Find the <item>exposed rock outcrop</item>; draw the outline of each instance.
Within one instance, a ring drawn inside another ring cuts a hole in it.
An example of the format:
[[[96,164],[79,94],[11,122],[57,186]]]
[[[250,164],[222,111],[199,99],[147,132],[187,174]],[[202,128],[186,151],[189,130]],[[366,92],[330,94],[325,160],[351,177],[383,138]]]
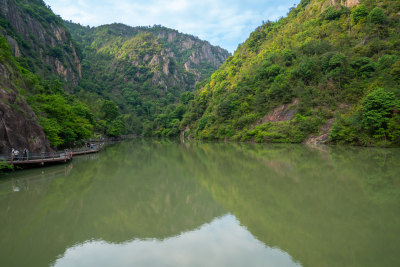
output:
[[[25,6],[21,5],[14,0],[1,0],[0,7],[0,16],[6,19],[10,24],[10,28],[0,33],[6,37],[13,51],[14,57],[34,57],[35,59],[26,67],[38,74],[45,76],[53,74],[57,74],[60,79],[70,82],[75,86],[81,77],[81,67],[79,58],[69,33],[63,25],[61,20],[49,11],[48,17],[40,19],[36,16],[39,16],[30,14],[30,10],[34,10],[37,6],[31,2]]]
[[[271,112],[257,122],[257,124],[261,124],[267,122],[272,122],[287,121],[293,119],[294,115],[296,114],[297,106],[300,100],[296,99],[291,103],[289,104],[282,105],[276,108]]]
[[[331,0],[331,4],[333,5],[339,3],[342,5],[349,7],[349,8],[360,4],[360,1],[358,0]]]
[[[10,153],[11,148],[15,148],[21,151],[25,148],[27,148],[32,152],[49,151],[50,149],[49,143],[42,128],[39,124],[36,115],[22,98],[18,96],[18,92],[8,84],[1,83],[0,92],[0,154]],[[10,74],[4,73],[4,66],[0,64],[0,71],[2,76]]]
[[[230,56],[229,52],[191,35],[181,33],[175,30],[160,26],[148,27],[132,27],[122,24],[113,24],[90,28],[69,22],[65,22],[75,39],[80,41],[84,48],[90,48],[85,51],[86,60],[90,61],[100,55],[104,55],[110,66],[109,70],[114,71],[118,69],[118,73],[124,76],[124,82],[129,82],[138,86],[138,79],[142,84],[146,79],[151,79],[151,85],[164,92],[169,91],[172,87],[181,91],[193,90],[196,83],[210,76]],[[129,63],[137,68],[129,68]],[[120,85],[115,85],[113,90]]]
[[[169,47],[162,51],[162,61],[164,65],[163,70],[164,74],[168,75],[170,71],[167,71],[166,65],[169,61],[168,57],[176,58],[177,54],[184,54],[189,52],[189,56],[178,61],[177,63],[183,67],[185,71],[194,75],[195,83],[202,80],[212,73],[202,73],[201,69],[203,65],[207,65],[214,69],[218,69],[230,54],[225,50],[217,46],[212,46],[209,42],[200,40],[196,37],[189,35],[181,34],[176,31],[168,29],[166,29],[157,35],[158,39],[174,44],[175,52]],[[187,76],[180,77],[177,75],[172,79],[181,83],[185,83]],[[189,86],[193,88],[194,83]]]
[[[327,143],[329,140],[329,134],[332,128],[334,121],[334,119],[329,119],[325,124],[320,127],[318,135],[312,135],[308,137],[304,143],[312,145],[318,145]]]

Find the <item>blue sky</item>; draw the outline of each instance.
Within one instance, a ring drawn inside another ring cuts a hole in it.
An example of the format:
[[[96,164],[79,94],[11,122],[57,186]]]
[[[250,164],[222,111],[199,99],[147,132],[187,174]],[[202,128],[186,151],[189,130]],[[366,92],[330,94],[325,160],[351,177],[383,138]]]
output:
[[[123,23],[132,26],[146,26],[158,24],[197,36],[201,39],[209,41],[212,45],[218,45],[232,52],[236,49],[238,45],[246,40],[251,32],[264,21],[270,20],[274,21],[288,12],[289,8],[299,3],[299,0],[183,0],[80,0],[43,0],[51,7],[53,11],[64,19],[73,21],[84,25],[97,26],[114,22]]]

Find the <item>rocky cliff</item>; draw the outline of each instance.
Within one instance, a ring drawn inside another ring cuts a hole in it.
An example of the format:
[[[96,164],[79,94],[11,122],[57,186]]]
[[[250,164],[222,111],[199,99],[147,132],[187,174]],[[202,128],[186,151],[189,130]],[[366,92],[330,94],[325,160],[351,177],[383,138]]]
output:
[[[209,43],[191,35],[183,34],[177,31],[160,26],[148,27],[132,27],[121,24],[114,24],[91,28],[85,27],[69,22],[65,22],[75,40],[82,46],[85,62],[83,72],[92,76],[93,80],[100,80],[103,75],[110,72],[119,74],[113,76],[114,82],[119,75],[124,75],[124,82],[113,83],[110,88],[102,88],[117,92],[123,88],[121,84],[128,83],[141,87],[147,80],[153,86],[167,91],[173,88],[178,88],[182,91],[193,89],[196,83],[210,76],[215,70],[219,68],[230,54],[222,48],[213,46]],[[97,63],[102,60],[105,65],[94,68],[93,64]]]
[[[160,26],[156,26],[149,31],[159,32],[157,34],[157,38],[167,45],[163,53],[173,57],[177,62],[180,68],[183,65],[186,71],[195,75],[195,82],[198,82],[211,75],[213,71],[210,72],[211,69],[217,70],[227,58],[229,54],[226,50],[216,46],[212,46],[209,42],[201,40],[191,35],[182,34],[177,31],[169,29]],[[207,65],[210,69],[207,70],[203,67]],[[164,61],[168,61],[167,60],[164,56]]]
[[[21,151],[25,148],[28,148],[30,152],[48,151],[50,150],[48,141],[42,128],[39,124],[35,114],[24,100],[18,97],[18,92],[15,90],[8,92],[1,88],[0,89],[0,154],[6,154],[10,153],[10,148],[15,148]],[[1,83],[1,87],[5,86]]]
[[[100,98],[106,98],[115,102],[124,114],[130,116],[127,130],[141,135],[144,129],[153,129],[152,123],[165,109],[172,110],[178,104],[182,93],[189,91],[193,91],[197,83],[210,77],[213,72],[218,69],[230,54],[225,50],[191,35],[183,34],[171,29],[156,25],[152,27],[132,27],[121,24],[113,24],[90,28],[69,22],[65,22],[73,37],[82,48],[82,72],[83,76],[77,89],[82,98],[88,99],[93,103]],[[173,116],[178,117],[182,115],[182,109]]]
[[[50,149],[49,143],[35,113],[25,99],[36,95],[35,89],[40,80],[53,79],[58,79],[64,82],[64,88],[69,89],[77,84],[81,76],[81,68],[77,50],[68,31],[63,24],[61,19],[52,13],[42,0],[0,0],[0,36],[1,40],[0,79],[0,153],[8,153],[12,147],[21,150],[27,147],[32,153]]]
[[[48,77],[55,74],[62,80],[69,82],[75,86],[81,76],[81,67],[76,48],[68,31],[64,26],[61,19],[52,13],[42,0],[0,0],[0,19],[1,23],[0,34],[6,37],[8,42],[13,50],[13,54],[21,65],[31,71],[44,77]]]
[[[143,122],[150,122],[168,106],[177,103],[182,92],[194,89],[196,83],[210,76],[224,61],[230,55],[227,51],[192,36],[159,26],[149,27],[131,27],[120,24],[115,24],[92,28],[64,22],[41,0],[0,0],[0,32],[1,50],[0,57],[0,116],[0,152],[7,152],[13,147],[20,149],[27,147],[30,151],[49,150],[49,140],[52,147],[66,147],[92,135],[94,131],[113,135],[134,133],[141,134],[144,127]],[[112,111],[106,107],[113,107]]]
[[[42,128],[39,124],[36,116],[21,94],[21,91],[26,91],[26,85],[13,61],[11,54],[11,50],[7,44],[5,38],[0,36],[0,96],[0,154],[9,154],[12,147],[20,150],[27,148],[32,152],[38,152],[44,150],[49,150],[49,143]]]

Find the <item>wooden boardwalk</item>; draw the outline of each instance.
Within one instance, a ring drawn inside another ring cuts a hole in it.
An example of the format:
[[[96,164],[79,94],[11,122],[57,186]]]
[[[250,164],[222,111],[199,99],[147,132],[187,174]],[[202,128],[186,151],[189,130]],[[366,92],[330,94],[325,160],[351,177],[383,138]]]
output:
[[[26,155],[20,155],[19,157],[15,157],[11,155],[6,158],[5,161],[9,164],[14,166],[23,167],[36,166],[40,166],[57,163],[64,163],[69,161],[72,159],[72,155],[70,151],[64,151],[62,152],[39,153],[29,153]]]
[[[64,163],[68,162],[72,160],[73,156],[83,155],[87,154],[98,153],[99,149],[97,147],[93,148],[85,148],[69,150],[61,151],[57,152],[37,153],[27,153],[25,156],[22,152],[18,157],[11,155],[13,154],[7,155],[0,155],[0,159],[6,162],[11,165],[23,168],[26,167],[30,167],[41,166],[60,163]]]
[[[72,154],[73,156],[80,155],[91,154],[100,152],[99,151],[99,149],[95,148],[97,149],[93,149],[79,150],[72,150]]]

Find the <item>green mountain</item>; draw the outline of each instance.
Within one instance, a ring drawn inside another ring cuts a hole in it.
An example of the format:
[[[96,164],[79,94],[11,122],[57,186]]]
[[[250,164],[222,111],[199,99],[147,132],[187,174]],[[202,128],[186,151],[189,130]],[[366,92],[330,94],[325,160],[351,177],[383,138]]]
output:
[[[75,91],[89,106],[99,98],[110,99],[119,106],[126,122],[123,133],[132,133],[141,134],[144,127],[151,127],[148,123],[155,119],[156,115],[162,113],[166,109],[172,109],[176,107],[181,93],[193,90],[196,83],[209,77],[225,61],[229,54],[226,50],[212,46],[207,42],[190,35],[182,34],[177,31],[160,26],[148,27],[132,27],[121,24],[114,24],[91,28],[69,22],[65,22],[75,40],[82,46],[83,56],[82,67],[83,77]]]
[[[387,0],[375,1],[347,1],[303,0],[296,8],[292,8],[286,17],[276,22],[268,22],[256,29],[245,43],[239,46],[234,55],[197,90],[182,120],[175,122],[187,136],[202,139],[224,139],[244,141],[273,142],[347,143],[361,145],[400,145],[400,116],[398,112],[400,105],[400,2]],[[162,135],[171,129],[170,124],[173,120],[172,113],[165,113],[166,120],[155,125],[157,135]]]
[[[118,136],[122,134],[142,134],[144,128],[152,131],[150,123],[161,113],[179,106],[181,115],[187,110],[179,102],[180,93],[188,91],[192,91],[196,83],[210,76],[223,62],[230,55],[227,51],[192,36],[159,26],[135,28],[119,24],[108,25],[95,28],[89,28],[65,22],[58,16],[41,0],[5,0],[0,2],[0,84],[1,88],[0,111],[0,153],[9,153],[12,147],[22,150],[26,147],[32,152],[76,145],[97,133],[108,136]]]
[[[13,52],[14,57],[21,67],[25,68],[41,77],[49,78],[56,75],[60,80],[75,86],[81,76],[80,63],[78,55],[79,51],[68,30],[64,27],[62,19],[54,14],[49,7],[46,6],[42,0],[3,0],[1,4],[0,17],[1,35],[6,38]]]
[[[80,68],[79,52],[61,19],[52,13],[42,0],[29,1],[23,0],[5,0],[0,2],[0,95],[0,114],[1,118],[0,129],[0,153],[9,153],[12,147],[21,150],[25,148],[35,152],[43,150],[48,150],[52,147],[69,145],[75,141],[90,137],[95,123],[93,116],[87,107],[74,97],[65,92],[76,86],[81,75]]]
[[[396,146],[400,145],[400,2],[388,0],[350,1],[304,0],[285,17],[276,22],[268,22],[257,28],[230,58],[227,51],[194,37],[161,26],[145,27],[130,27],[119,23],[91,28],[64,21],[53,13],[42,0],[5,0],[0,2],[0,95],[0,153],[8,153],[11,147],[32,150],[69,147],[97,133],[108,136],[131,134],[150,136],[185,136],[200,139],[269,142],[343,143],[361,145]]]

